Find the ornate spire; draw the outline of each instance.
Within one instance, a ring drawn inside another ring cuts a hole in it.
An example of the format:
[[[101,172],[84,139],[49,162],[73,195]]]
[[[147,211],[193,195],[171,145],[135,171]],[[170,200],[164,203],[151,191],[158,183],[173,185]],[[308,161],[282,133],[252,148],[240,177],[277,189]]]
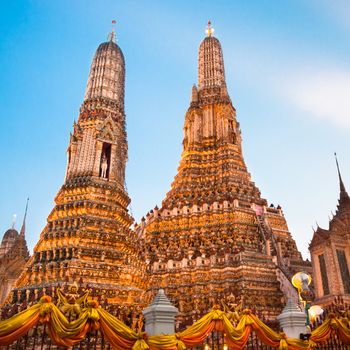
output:
[[[109,35],[109,40],[99,46],[93,59],[91,67],[87,86],[85,96],[85,101],[88,100],[102,98],[113,100],[117,103],[120,110],[124,112],[124,97],[125,75],[125,62],[123,54],[120,48],[115,42],[115,30],[114,26],[117,21],[113,21],[112,24],[113,25],[111,33]]]
[[[344,199],[349,199],[349,196],[345,188],[345,186],[342,179],[341,174],[337,157],[336,153],[334,153],[338,173],[340,189],[340,201],[342,201]]]
[[[130,229],[133,222],[128,209],[130,200],[125,187],[125,171],[127,159],[127,139],[124,106],[124,89],[125,67],[123,53],[115,42],[114,27],[108,41],[100,44],[93,59],[84,101],[80,109],[78,120],[74,124],[67,151],[67,168],[65,180],[55,199],[55,206],[48,217],[46,225],[34,250],[34,256],[16,286],[24,290],[42,289],[49,280],[51,286],[57,286],[63,283],[75,281],[78,273],[81,282],[94,284],[95,289],[108,296],[108,302],[122,303],[140,299],[146,280],[145,276],[146,270],[145,264],[141,259],[141,247],[136,233]],[[103,261],[106,267],[102,277],[99,268]],[[55,232],[60,227],[59,237]],[[126,292],[129,300],[123,299]],[[25,219],[22,228],[24,234]],[[26,242],[23,235],[21,242]],[[73,240],[66,240],[69,235]]]
[[[25,208],[25,212],[22,225],[20,232],[20,236],[23,236],[24,238],[25,234],[25,226],[27,213],[28,207],[29,198],[27,198],[26,206]]]
[[[154,292],[163,286],[170,299],[178,305],[180,313],[179,322],[191,315],[193,308],[203,313],[209,301],[204,298],[206,289],[211,289],[211,303],[220,302],[220,298],[225,298],[228,303],[239,303],[239,297],[245,304],[262,310],[265,304],[274,300],[274,311],[282,307],[280,285],[277,278],[275,264],[270,257],[277,254],[287,256],[294,261],[302,261],[301,256],[290,233],[282,212],[274,208],[267,208],[267,201],[261,197],[259,190],[251,178],[244,161],[241,144],[241,134],[235,111],[226,89],[222,49],[219,41],[213,35],[213,30],[209,22],[207,33],[199,48],[199,87],[192,86],[191,102],[185,116],[183,146],[183,150],[177,174],[159,209],[143,218],[137,229],[139,235],[145,239],[145,257],[151,272],[149,290]],[[246,280],[252,278],[250,272],[258,269],[263,278],[254,280],[249,291],[244,284]],[[230,289],[219,289],[223,284],[230,285]],[[257,302],[255,297],[249,300],[251,295],[260,295]],[[278,240],[278,247],[270,244]],[[240,295],[234,294],[238,290],[242,291]],[[267,280],[270,286],[263,285]],[[237,253],[243,258],[237,259]],[[161,286],[162,281],[168,282]]]
[[[210,20],[208,23],[207,31],[206,29],[207,36],[202,42],[199,49],[199,55],[198,78],[198,86],[199,90],[206,88],[221,87],[226,87],[225,77],[223,55],[221,45],[218,39],[216,39],[213,35],[214,30],[211,25]]]

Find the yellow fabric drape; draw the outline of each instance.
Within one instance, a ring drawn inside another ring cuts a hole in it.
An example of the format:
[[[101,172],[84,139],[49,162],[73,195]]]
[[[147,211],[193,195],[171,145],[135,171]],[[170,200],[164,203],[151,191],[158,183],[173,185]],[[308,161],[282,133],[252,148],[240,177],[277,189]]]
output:
[[[348,345],[350,345],[350,320],[346,319],[338,320],[340,319],[335,319],[335,320],[337,324],[337,333],[341,341]]]
[[[322,325],[321,325],[316,329],[312,332],[310,339],[311,340],[315,343],[319,343],[327,341],[330,337],[332,332],[331,322],[333,319],[334,318],[329,318],[325,320]]]
[[[28,309],[21,312],[15,315],[9,319],[0,321],[0,346],[8,345],[12,343],[24,335],[32,328],[36,325],[39,320],[44,321],[46,316],[51,310],[51,297],[43,297],[38,304],[34,305]]]
[[[51,338],[57,345],[62,346],[72,346],[77,343],[81,341],[85,338],[87,332],[93,329],[99,328],[99,315],[97,309],[91,305],[82,311],[78,319],[71,322],[69,322],[59,309],[54,305],[52,305],[50,320],[48,324],[49,333]]]
[[[243,311],[241,318],[237,326],[233,325],[222,310],[213,310],[182,332],[168,335],[149,336],[145,333],[136,333],[117,318],[98,306],[97,302],[89,301],[76,320],[69,322],[63,313],[52,303],[50,297],[44,296],[39,303],[21,312],[7,320],[0,321],[0,346],[9,345],[24,335],[39,322],[46,323],[49,334],[53,342],[59,346],[69,347],[81,341],[86,337],[86,333],[100,328],[114,350],[184,350],[189,347],[194,347],[204,342],[213,330],[224,333],[225,342],[231,350],[241,350],[247,343],[250,334],[253,330],[259,339],[265,344],[280,350],[306,350],[311,349],[318,343],[326,342],[335,333],[343,343],[350,344],[350,333],[349,320],[344,318],[338,318],[331,314],[322,324],[312,332],[309,341],[287,338],[285,334],[276,332],[266,325],[248,309]]]
[[[234,350],[238,350],[243,348],[248,340],[248,338],[251,332],[252,328],[251,329],[252,322],[249,316],[249,312],[245,310],[239,322],[235,328],[225,314],[223,316],[223,323],[224,327],[225,341],[229,347]]]
[[[98,312],[100,317],[100,321],[101,329],[113,348],[118,350],[127,349],[132,349],[136,350],[138,348],[133,348],[133,345],[137,342],[138,338],[136,333],[117,318],[106,311],[100,308],[99,307]],[[149,349],[146,346],[145,349]],[[139,347],[140,350],[143,348]]]

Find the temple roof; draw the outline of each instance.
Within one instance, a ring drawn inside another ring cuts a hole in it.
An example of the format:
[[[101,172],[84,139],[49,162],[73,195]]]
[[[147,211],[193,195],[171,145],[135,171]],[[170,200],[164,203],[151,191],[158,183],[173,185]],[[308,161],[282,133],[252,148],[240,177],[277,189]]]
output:
[[[311,241],[309,247],[316,246],[322,243],[327,240],[330,236],[330,231],[325,229],[320,228],[322,227],[317,227],[316,232],[315,230]]]
[[[340,188],[338,203],[336,213],[333,217],[329,222],[329,230],[318,227],[314,234],[310,244],[310,247],[320,244],[331,237],[335,234],[339,234],[344,235],[344,232],[350,232],[350,198],[346,190],[341,174],[337,158],[336,159],[336,163],[339,181],[339,190]]]
[[[17,230],[13,228],[11,228],[7,230],[4,235],[2,241],[3,243],[6,240],[14,240],[18,238],[19,234]]]
[[[336,214],[335,217],[346,221],[346,224],[350,225],[350,198],[346,190],[341,174],[338,161],[335,153],[337,169],[338,172],[340,190],[339,197]]]
[[[26,240],[25,240],[24,236],[18,236],[18,237],[14,242],[14,243],[5,253],[5,254],[0,257],[0,262],[7,261],[15,260],[19,258],[24,258],[22,259],[27,260],[29,257],[29,252],[27,246]]]
[[[20,235],[16,229],[12,228],[7,230],[4,235],[0,247],[0,263],[3,263],[5,261],[11,261],[20,258],[28,259],[29,254],[24,234]]]

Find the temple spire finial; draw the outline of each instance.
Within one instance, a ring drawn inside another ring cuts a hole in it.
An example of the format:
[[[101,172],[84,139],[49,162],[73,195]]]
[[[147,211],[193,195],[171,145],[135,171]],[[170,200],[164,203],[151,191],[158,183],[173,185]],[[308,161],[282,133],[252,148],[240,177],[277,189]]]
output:
[[[340,191],[340,198],[348,197],[347,190],[346,192],[345,186],[343,182],[342,178],[338,161],[336,152],[334,152],[338,174],[339,179]]]
[[[26,204],[24,217],[23,219],[22,226],[20,232],[20,236],[23,236],[24,238],[25,234],[25,225],[27,213],[28,207],[29,198],[27,198]]]
[[[206,33],[208,37],[211,37],[213,35],[214,31],[214,29],[211,24],[211,23],[210,19],[207,24]]]
[[[13,214],[12,221],[12,223],[11,228],[14,229],[15,227],[17,215],[15,214]]]
[[[112,20],[112,29],[108,37],[108,40],[115,43],[116,41],[116,20]]]

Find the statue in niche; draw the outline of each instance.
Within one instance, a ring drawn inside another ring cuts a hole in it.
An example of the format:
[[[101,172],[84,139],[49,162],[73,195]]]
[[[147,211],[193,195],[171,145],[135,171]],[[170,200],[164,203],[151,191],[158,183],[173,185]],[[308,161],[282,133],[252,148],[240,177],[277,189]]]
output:
[[[101,161],[101,177],[103,178],[107,178],[107,176],[108,162],[107,157],[105,153],[103,153]]]

